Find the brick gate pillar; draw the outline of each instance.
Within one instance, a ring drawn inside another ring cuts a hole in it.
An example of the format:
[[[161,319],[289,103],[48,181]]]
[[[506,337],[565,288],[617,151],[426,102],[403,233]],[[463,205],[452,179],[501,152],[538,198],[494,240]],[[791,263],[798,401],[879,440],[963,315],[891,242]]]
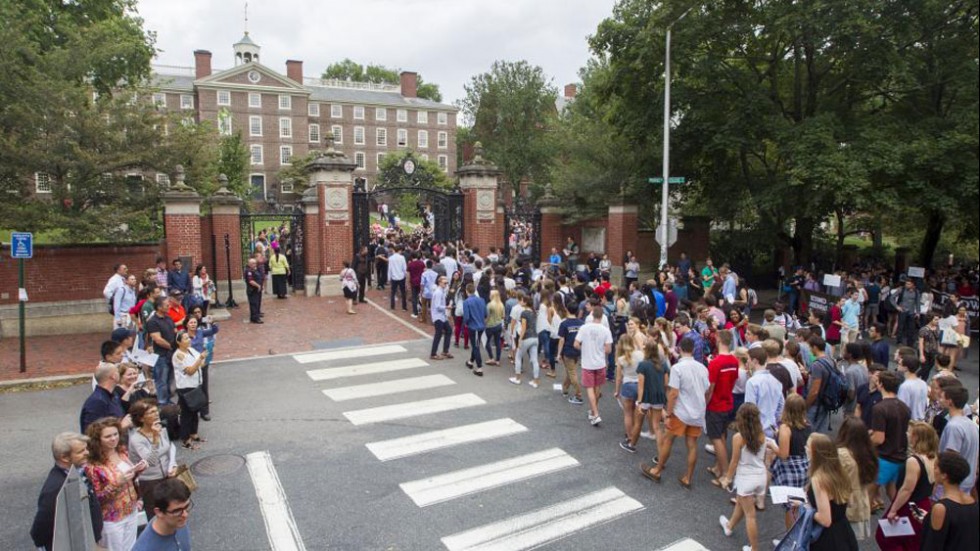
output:
[[[215,257],[217,265],[210,268],[213,279],[218,285],[220,295],[227,291],[226,286],[221,286],[230,278],[236,290],[240,287],[243,294],[244,288],[242,268],[243,264],[241,234],[241,212],[242,200],[227,189],[227,177],[222,173],[218,179],[219,187],[208,200],[211,212],[211,225],[212,231],[215,236]],[[226,254],[225,240],[226,236],[228,240],[228,246]]]
[[[477,142],[474,147],[475,154],[472,161],[455,172],[459,178],[459,185],[464,197],[464,234],[466,242],[472,247],[478,247],[484,256],[491,247],[501,245],[503,229],[497,214],[498,170],[494,164],[484,158],[482,144]]]
[[[563,250],[566,238],[563,234],[562,222],[563,216],[560,207],[560,201],[552,195],[549,187],[544,196],[537,201],[541,216],[540,257],[539,262],[547,262],[550,256],[552,248],[556,248],[559,252]]]
[[[184,183],[184,169],[179,164],[176,168],[176,182],[168,191],[163,194],[164,212],[164,227],[166,242],[166,252],[168,263],[178,257],[190,257],[190,262],[185,264],[185,268],[189,271],[193,271],[195,263],[202,262],[200,207],[203,199],[194,189]]]
[[[309,186],[303,197],[306,265],[306,296],[314,296],[318,274],[325,276],[338,274],[343,267],[342,262],[353,258],[354,228],[352,196],[353,188],[353,172],[357,167],[356,163],[334,148],[333,137],[329,132],[325,139],[326,149],[307,166]],[[336,277],[323,277],[321,281],[321,296],[341,295],[341,286]]]
[[[611,281],[618,281],[622,278],[624,271],[624,258],[627,251],[631,251],[636,254],[638,243],[638,207],[634,205],[628,205],[621,202],[617,204],[611,204],[608,210],[607,253],[612,264]]]

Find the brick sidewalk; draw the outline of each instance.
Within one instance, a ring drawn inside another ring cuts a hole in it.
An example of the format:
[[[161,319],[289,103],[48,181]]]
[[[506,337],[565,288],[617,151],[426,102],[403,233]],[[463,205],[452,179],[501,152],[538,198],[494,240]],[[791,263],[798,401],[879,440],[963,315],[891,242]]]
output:
[[[262,326],[245,323],[248,317],[247,303],[230,311],[231,319],[219,323],[221,330],[215,352],[216,361],[268,355],[303,352],[319,349],[386,343],[423,338],[419,334],[396,322],[373,306],[366,304],[359,305],[357,316],[346,315],[343,297],[308,298],[300,296],[282,300],[266,297],[263,301],[265,317]],[[0,343],[0,381],[91,373],[99,359],[99,346],[109,335],[92,334],[27,338],[27,373],[19,374],[19,344],[17,338],[4,338]],[[372,292],[368,297],[387,308],[387,300],[381,300],[381,292]],[[407,314],[399,317],[415,324],[424,332],[429,333],[429,328],[416,323]]]

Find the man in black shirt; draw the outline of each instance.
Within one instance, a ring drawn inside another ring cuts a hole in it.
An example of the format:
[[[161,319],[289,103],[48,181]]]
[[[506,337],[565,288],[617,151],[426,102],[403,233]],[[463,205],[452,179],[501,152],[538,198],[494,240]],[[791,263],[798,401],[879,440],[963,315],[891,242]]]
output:
[[[91,485],[86,479],[82,468],[88,460],[89,455],[87,446],[88,438],[81,434],[66,432],[56,436],[51,447],[55,463],[49,473],[40,493],[35,517],[30,532],[34,544],[39,550],[52,551],[53,545],[57,497],[65,483],[70,468],[74,466],[87,490],[88,496],[88,505],[95,541],[101,541],[103,522],[100,505]]]
[[[262,324],[260,308],[261,308],[261,301],[263,276],[258,267],[258,262],[254,257],[248,260],[247,268],[244,275],[246,284],[246,292],[249,304],[250,322],[257,324]]]
[[[158,359],[152,370],[153,377],[159,403],[164,406],[169,403],[171,398],[169,380],[171,355],[174,347],[176,332],[175,322],[168,316],[168,303],[166,297],[158,297],[154,303],[154,312],[146,322],[146,332],[153,348],[153,353],[158,355]]]

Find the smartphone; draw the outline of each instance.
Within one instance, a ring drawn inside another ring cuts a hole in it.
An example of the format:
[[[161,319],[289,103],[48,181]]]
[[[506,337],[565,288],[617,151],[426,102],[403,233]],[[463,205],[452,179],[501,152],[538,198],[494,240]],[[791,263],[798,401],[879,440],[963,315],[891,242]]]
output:
[[[908,507],[910,511],[917,521],[921,523],[926,517],[926,512],[919,507],[915,503],[909,502]]]

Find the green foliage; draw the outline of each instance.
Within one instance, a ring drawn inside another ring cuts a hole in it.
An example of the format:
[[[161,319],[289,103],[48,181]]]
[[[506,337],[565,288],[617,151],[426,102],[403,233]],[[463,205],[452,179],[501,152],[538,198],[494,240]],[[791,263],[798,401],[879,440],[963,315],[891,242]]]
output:
[[[390,152],[383,157],[379,164],[377,185],[383,185],[387,187],[413,187],[416,181],[421,181],[427,187],[433,187],[437,189],[448,190],[452,189],[454,184],[447,174],[433,161],[423,159],[414,152],[410,151],[405,153],[399,152]],[[415,173],[411,176],[407,175],[402,168],[405,160],[409,158],[413,159],[416,166]]]
[[[473,138],[483,144],[488,158],[497,164],[508,181],[514,186],[527,176],[539,185],[548,182],[549,165],[554,153],[554,141],[548,133],[555,123],[555,99],[558,91],[540,68],[522,60],[517,62],[496,61],[488,72],[473,77],[465,87],[466,96],[458,103],[472,129]]]
[[[217,172],[226,176],[228,180],[228,190],[244,199],[250,195],[250,184],[248,176],[250,153],[243,141],[239,131],[229,136],[221,137],[218,154]]]
[[[343,80],[355,82],[368,82],[378,84],[386,84],[399,85],[401,70],[378,65],[370,64],[365,66],[346,58],[344,60],[327,66],[323,73],[321,78]],[[417,94],[419,98],[427,99],[437,102],[442,102],[442,94],[437,84],[424,82],[422,76],[418,74],[417,85]]]

